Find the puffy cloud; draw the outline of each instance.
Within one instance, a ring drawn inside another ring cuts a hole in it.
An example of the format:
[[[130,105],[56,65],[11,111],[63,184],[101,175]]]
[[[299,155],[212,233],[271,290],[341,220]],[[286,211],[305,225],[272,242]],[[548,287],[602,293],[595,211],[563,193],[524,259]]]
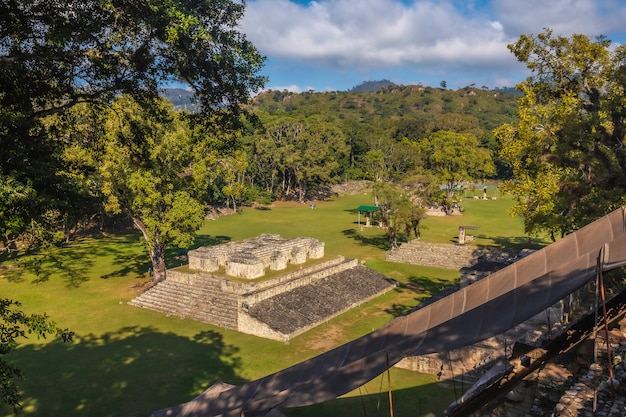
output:
[[[359,0],[248,0],[245,15],[241,22],[241,29],[273,66],[266,69],[276,84],[287,85],[290,91],[304,90],[290,83],[305,85],[316,84],[319,90],[354,84],[369,77],[386,78],[390,74],[396,74],[400,83],[447,80],[450,87],[467,85],[475,82],[492,86],[513,85],[527,74],[523,65],[517,62],[506,46],[516,41],[521,34],[536,34],[549,27],[558,35],[568,36],[573,33],[584,33],[590,35],[605,34],[614,41],[624,41],[614,37],[625,34],[623,23],[626,19],[626,4],[620,0]],[[320,81],[331,78],[330,73],[334,73],[334,81]]]
[[[522,34],[535,34],[541,32],[546,28],[551,28],[556,35],[568,36],[574,33],[581,33],[592,36],[624,31],[624,20],[626,20],[626,8],[623,0],[528,0],[524,1],[514,0],[500,0],[493,3],[493,10],[499,17],[509,35],[516,37]]]
[[[513,40],[506,37],[501,25],[482,17],[467,17],[448,3],[439,3],[428,1],[417,1],[407,6],[394,0],[372,0],[366,1],[338,0],[310,3],[306,5],[299,5],[287,0],[257,0],[249,2],[241,27],[262,53],[283,59],[322,61],[331,66],[339,67],[364,65],[378,67],[389,67],[411,64],[431,65],[446,62],[472,62],[486,59],[497,62],[505,61],[509,57],[505,45]]]

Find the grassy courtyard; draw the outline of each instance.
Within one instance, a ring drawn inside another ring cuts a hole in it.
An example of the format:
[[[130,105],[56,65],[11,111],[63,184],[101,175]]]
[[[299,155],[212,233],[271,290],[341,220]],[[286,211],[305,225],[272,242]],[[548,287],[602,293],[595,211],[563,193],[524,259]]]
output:
[[[373,330],[442,288],[455,283],[458,278],[456,271],[385,262],[385,252],[388,247],[381,228],[358,228],[356,206],[373,204],[370,194],[357,194],[317,203],[316,210],[298,203],[277,203],[265,210],[247,208],[240,214],[207,221],[199,233],[195,246],[227,242],[267,233],[277,233],[284,237],[311,236],[325,242],[327,256],[341,255],[365,260],[366,265],[395,279],[405,285],[306,333],[285,344],[129,306],[125,303],[134,297],[148,278],[148,257],[138,234],[79,240],[67,246],[23,255],[16,259],[0,259],[0,295],[21,301],[26,312],[46,312],[60,327],[69,328],[77,334],[73,343],[64,344],[57,340],[26,339],[8,359],[26,372],[27,378],[21,385],[24,389],[23,416],[143,416],[155,410],[190,400],[215,381],[240,384],[294,364]],[[529,246],[520,221],[506,214],[511,201],[505,197],[486,201],[469,199],[463,202],[465,210],[463,216],[433,217],[423,222],[422,240],[436,242],[454,242],[459,225],[478,226],[475,244],[505,246],[520,248]],[[459,394],[459,387],[440,383],[432,376],[394,369],[391,373],[395,416],[435,416]],[[337,415],[359,415],[388,415],[386,374],[340,399],[316,406],[288,411],[292,416]],[[169,255],[170,267],[183,263],[177,257],[185,250],[173,249]],[[0,409],[0,416],[12,416],[12,409]]]

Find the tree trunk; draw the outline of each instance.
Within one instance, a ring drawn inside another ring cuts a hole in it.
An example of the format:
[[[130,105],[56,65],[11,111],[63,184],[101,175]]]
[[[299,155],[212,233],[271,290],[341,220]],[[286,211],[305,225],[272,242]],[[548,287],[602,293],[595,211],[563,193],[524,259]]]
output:
[[[154,284],[158,283],[166,279],[165,251],[165,247],[163,245],[155,243],[153,248],[151,249],[150,253],[152,264],[152,269],[153,273],[152,280]]]
[[[299,201],[300,203],[304,203],[307,192],[307,181],[305,180],[301,180],[300,182],[299,180],[299,185],[298,189],[299,195]]]
[[[269,188],[267,191],[271,193],[274,192],[274,185],[276,172],[273,169],[272,171],[271,178]]]
[[[157,234],[151,239],[145,226],[139,218],[132,216],[133,224],[140,230],[150,249],[150,255],[152,266],[150,272],[152,276],[152,282],[155,284],[165,280],[166,278],[166,273],[165,254],[166,246],[160,242],[160,236]]]
[[[70,229],[68,225],[68,218],[67,214],[63,216],[63,231],[65,242],[66,244],[70,243],[71,239],[71,233]]]

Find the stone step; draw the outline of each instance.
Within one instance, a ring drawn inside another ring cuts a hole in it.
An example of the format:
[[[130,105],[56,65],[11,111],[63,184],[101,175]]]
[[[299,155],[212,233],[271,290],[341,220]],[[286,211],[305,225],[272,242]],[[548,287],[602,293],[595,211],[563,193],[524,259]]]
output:
[[[201,321],[232,329],[237,329],[237,309],[238,303],[235,297],[225,297],[223,293],[215,290],[216,286],[208,280],[204,283],[196,281],[197,285],[165,280],[128,303],[132,305],[165,313],[169,315]]]

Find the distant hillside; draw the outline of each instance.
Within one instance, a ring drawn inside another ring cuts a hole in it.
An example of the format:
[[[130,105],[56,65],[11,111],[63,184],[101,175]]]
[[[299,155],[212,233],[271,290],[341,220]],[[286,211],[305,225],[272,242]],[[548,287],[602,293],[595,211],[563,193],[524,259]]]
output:
[[[161,95],[168,100],[172,102],[176,110],[187,110],[193,112],[196,110],[196,103],[195,96],[193,92],[188,90],[177,88],[166,88],[161,91]]]
[[[354,87],[348,91],[352,92],[363,93],[376,92],[382,89],[395,86],[397,85],[388,80],[384,79],[379,81],[366,81]]]
[[[286,115],[307,117],[314,114],[324,115],[330,120],[352,121],[362,124],[368,124],[376,120],[384,120],[397,126],[399,135],[412,138],[419,137],[422,133],[438,129],[457,130],[480,130],[487,132],[502,124],[515,121],[517,116],[517,101],[520,97],[518,92],[512,89],[501,89],[491,90],[482,88],[466,87],[456,90],[448,90],[418,85],[410,85],[404,86],[391,85],[375,92],[316,92],[296,93],[285,91],[267,91],[260,94],[253,100],[251,108],[272,117]]]

